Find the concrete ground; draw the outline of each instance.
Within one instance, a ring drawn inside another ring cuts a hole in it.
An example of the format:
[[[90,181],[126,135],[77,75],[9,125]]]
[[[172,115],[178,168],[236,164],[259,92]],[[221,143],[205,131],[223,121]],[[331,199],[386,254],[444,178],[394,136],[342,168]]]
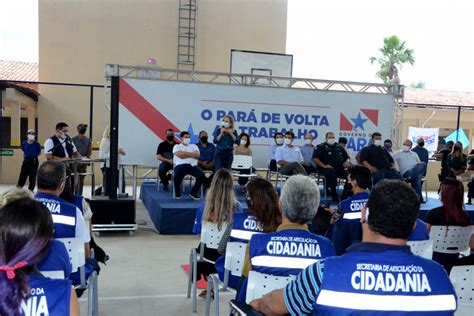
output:
[[[187,278],[181,265],[188,262],[190,249],[198,245],[198,236],[166,236],[155,233],[153,225],[142,203],[137,200],[137,223],[146,223],[146,225],[140,225],[135,235],[131,237],[128,233],[101,233],[100,237],[95,237],[97,244],[101,246],[110,257],[108,264],[102,267],[99,278],[99,315],[103,316],[116,315],[125,316],[132,315],[204,315],[204,299],[198,299],[198,314],[191,313],[191,299],[186,298],[187,284]],[[220,301],[220,315],[229,315],[228,301],[235,295],[231,293],[222,293]],[[87,298],[86,293],[80,300],[81,315],[87,315]],[[12,187],[11,185],[0,185],[0,193]],[[84,193],[90,192],[90,188],[85,188]],[[126,190],[131,193],[131,187]]]

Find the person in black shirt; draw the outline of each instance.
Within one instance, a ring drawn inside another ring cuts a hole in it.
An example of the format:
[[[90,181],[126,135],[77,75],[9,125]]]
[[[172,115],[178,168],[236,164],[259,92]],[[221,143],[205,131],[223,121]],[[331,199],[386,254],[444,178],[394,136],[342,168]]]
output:
[[[168,171],[173,169],[173,149],[176,144],[175,139],[174,132],[171,128],[166,131],[166,140],[159,144],[156,154],[159,161],[161,161],[159,168],[159,173],[160,181],[163,185],[163,190],[168,192],[169,181],[167,175]]]
[[[382,143],[381,134],[377,132],[372,134],[372,144],[368,146],[363,148],[360,154],[360,160],[363,166],[367,167],[372,173],[373,185],[384,179],[392,179],[401,180],[402,178],[398,172],[394,168],[394,161],[391,155],[386,149],[381,147]]]
[[[474,179],[472,179],[471,182],[468,183],[468,199],[467,204],[471,205],[472,204],[472,200],[474,197]],[[470,171],[474,171],[474,149],[472,149],[468,157],[469,161],[468,164],[468,168]]]
[[[439,175],[439,180],[441,184],[445,178],[449,175],[448,158],[449,155],[452,151],[454,145],[454,141],[448,141],[446,144],[446,148],[440,151],[433,154],[434,159],[435,158],[441,158],[441,172]]]
[[[344,148],[337,143],[336,142],[334,133],[328,132],[326,135],[326,140],[323,144],[318,145],[313,154],[313,161],[317,164],[319,172],[323,174],[326,179],[327,188],[332,196],[333,201],[339,201],[339,196],[337,192],[337,178],[347,179],[347,170],[350,166],[350,158]]]

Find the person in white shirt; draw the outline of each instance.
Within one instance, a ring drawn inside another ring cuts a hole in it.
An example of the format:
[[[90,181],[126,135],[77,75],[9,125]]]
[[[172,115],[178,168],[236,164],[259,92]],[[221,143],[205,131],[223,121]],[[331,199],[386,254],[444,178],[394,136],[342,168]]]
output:
[[[284,175],[290,175],[288,176],[299,174],[307,175],[302,163],[305,162],[299,147],[293,145],[294,138],[294,134],[292,131],[288,131],[285,133],[284,144],[286,145],[278,147],[275,154],[275,158],[277,162],[280,167],[280,173]]]
[[[180,200],[181,196],[181,183],[186,175],[191,175],[196,178],[195,183],[191,190],[190,197],[198,201],[200,197],[198,193],[206,177],[197,165],[200,154],[198,147],[194,144],[190,144],[190,134],[186,131],[182,131],[180,135],[181,143],[176,145],[173,147],[174,179],[173,179],[175,191],[175,197]]]
[[[53,160],[64,161],[68,160],[73,157],[77,158],[81,158],[81,156],[77,149],[72,140],[68,135],[69,127],[66,123],[62,122],[56,124],[55,134],[46,140],[44,144],[44,150],[47,160]]]
[[[104,176],[103,187],[104,185],[104,194],[109,197],[112,188],[108,185],[111,181],[110,160],[110,129],[108,125],[104,130],[102,139],[100,143],[99,152],[99,159],[105,159],[102,169]],[[127,155],[123,148],[118,148],[118,164],[122,164],[122,156]],[[125,179],[123,174],[122,177],[122,192],[125,192]]]
[[[396,152],[393,157],[399,168],[401,174],[403,178],[410,180],[415,191],[419,197],[420,201],[424,202],[421,191],[421,180],[426,169],[426,164],[423,162],[421,162],[419,157],[416,153],[411,151],[413,144],[411,140],[408,139],[403,142],[402,150],[400,152]]]

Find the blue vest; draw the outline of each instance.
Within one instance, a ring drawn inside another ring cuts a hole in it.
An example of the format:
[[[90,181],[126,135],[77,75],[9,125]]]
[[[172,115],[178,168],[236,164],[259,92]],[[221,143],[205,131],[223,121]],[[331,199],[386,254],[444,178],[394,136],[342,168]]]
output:
[[[52,239],[50,243],[48,251],[44,258],[38,263],[37,262],[36,266],[39,271],[63,271],[65,278],[68,278],[72,271],[72,265],[71,265],[68,252],[65,246],[61,241]]]
[[[21,303],[20,311],[22,316],[51,316],[70,315],[70,299],[72,283],[68,280],[51,279],[35,274],[29,274],[29,283],[31,294],[31,296],[28,300]]]
[[[360,214],[362,209],[368,201],[369,196],[369,192],[365,191],[352,196],[345,200],[341,202],[342,211],[344,211],[343,220],[355,220],[360,223],[361,216]]]
[[[429,232],[426,225],[424,221],[418,219],[417,218],[415,227],[410,234],[407,239],[409,241],[418,241],[429,240],[430,236],[429,237]]]
[[[63,140],[61,140],[56,136],[55,135],[49,138],[53,141],[54,146],[51,152],[54,156],[62,158],[66,158],[66,153],[62,144]],[[69,142],[67,141],[65,142],[66,146],[66,150],[70,158],[71,157],[72,157],[74,152],[73,149],[73,145]]]
[[[40,202],[46,206],[50,211],[52,215],[55,230],[54,233],[54,238],[76,238],[75,226],[76,228],[76,206],[60,198],[50,194],[42,193],[36,193],[36,200]]]
[[[263,230],[259,224],[256,218],[247,212],[241,213],[235,213],[233,217],[232,230],[231,229],[230,242],[239,242],[248,243],[252,236],[257,233],[263,233]]]
[[[297,275],[308,266],[316,262],[320,259],[335,255],[333,247],[330,241],[326,238],[301,229],[286,229],[277,232],[264,234],[256,234],[252,236],[249,246],[249,254],[252,270],[263,273],[282,276],[293,275]]]
[[[395,250],[363,251],[351,250],[343,256],[325,259],[323,281],[319,292],[317,296],[313,315],[392,315],[396,316],[407,315],[452,315],[456,307],[456,299],[453,287],[444,269],[438,263],[413,255],[406,247],[406,250]]]

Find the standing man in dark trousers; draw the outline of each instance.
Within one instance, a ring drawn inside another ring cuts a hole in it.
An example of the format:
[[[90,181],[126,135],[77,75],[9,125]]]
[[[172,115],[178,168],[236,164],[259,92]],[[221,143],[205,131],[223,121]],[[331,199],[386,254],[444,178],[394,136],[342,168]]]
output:
[[[90,158],[92,153],[92,140],[85,135],[88,125],[80,123],[77,127],[78,135],[73,137],[72,141],[76,147],[81,156],[84,157]],[[83,191],[84,180],[85,176],[80,174],[79,179],[78,190],[77,194],[82,195]],[[76,167],[79,174],[87,173],[87,164],[80,164]]]
[[[29,179],[29,184],[28,189],[32,192],[35,188],[36,178],[38,167],[38,157],[41,152],[41,146],[36,140],[36,135],[34,130],[30,129],[27,133],[27,140],[22,142],[21,147],[24,153],[24,157],[18,182],[17,187],[23,187],[25,184],[28,177]]]
[[[160,181],[163,185],[163,190],[168,191],[169,180],[168,179],[167,172],[173,169],[173,149],[176,144],[175,140],[174,132],[171,128],[166,131],[166,140],[159,144],[156,154],[157,155],[157,159],[161,162],[159,168],[159,173]]]

